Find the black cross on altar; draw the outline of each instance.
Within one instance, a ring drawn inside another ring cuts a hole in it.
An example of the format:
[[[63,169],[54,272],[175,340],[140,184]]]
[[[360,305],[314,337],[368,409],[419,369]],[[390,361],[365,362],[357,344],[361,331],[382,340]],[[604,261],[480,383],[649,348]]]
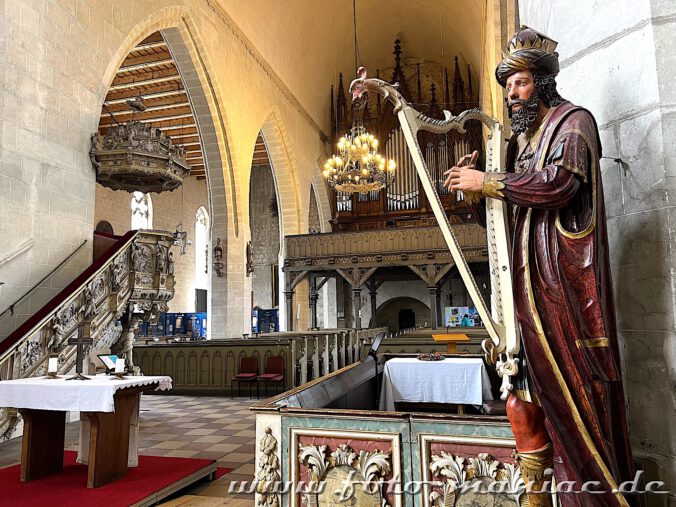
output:
[[[65,380],[91,380],[82,374],[84,355],[84,347],[92,344],[93,340],[89,337],[85,337],[83,331],[83,326],[78,326],[78,338],[69,338],[67,342],[70,345],[76,345],[76,375]]]

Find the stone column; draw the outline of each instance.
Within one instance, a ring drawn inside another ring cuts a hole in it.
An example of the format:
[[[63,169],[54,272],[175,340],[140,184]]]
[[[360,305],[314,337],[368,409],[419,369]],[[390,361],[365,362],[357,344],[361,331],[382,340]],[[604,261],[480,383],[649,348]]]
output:
[[[354,322],[354,329],[361,329],[361,319],[360,315],[361,307],[361,288],[356,288],[352,287],[353,296],[353,300]]]
[[[371,319],[369,327],[376,327],[377,323],[377,290],[375,288],[369,291],[370,296],[371,310]]]
[[[294,290],[288,290],[284,291],[285,299],[285,303],[286,317],[287,321],[286,323],[287,331],[293,331],[293,298]]]
[[[374,274],[367,282],[367,286],[369,290],[370,297],[371,311],[371,319],[369,323],[369,327],[375,327],[377,320],[377,292],[378,286],[377,281]]]
[[[428,287],[430,298],[431,320],[431,329],[438,329],[439,301],[439,286],[433,285]]]
[[[318,296],[318,292],[317,288],[316,277],[311,274],[310,277],[310,288],[309,301],[311,321],[311,325],[310,329],[314,330],[318,328],[317,308]]]
[[[437,327],[443,327],[444,323],[444,315],[442,303],[442,294],[441,287],[439,286],[436,296],[437,319]]]

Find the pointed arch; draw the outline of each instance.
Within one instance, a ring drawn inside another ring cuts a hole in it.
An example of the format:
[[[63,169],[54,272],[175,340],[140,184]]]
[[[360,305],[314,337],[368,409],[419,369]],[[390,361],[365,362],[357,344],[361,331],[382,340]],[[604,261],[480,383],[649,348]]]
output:
[[[301,200],[299,194],[297,176],[299,172],[296,167],[296,160],[291,150],[287,132],[276,105],[268,114],[260,129],[269,156],[276,187],[279,208],[280,226],[280,234],[282,238],[287,235],[300,234],[302,221],[301,212]]]
[[[282,268],[284,264],[285,236],[300,234],[307,231],[301,230],[305,221],[301,214],[308,208],[300,206],[302,202],[299,189],[297,162],[290,147],[287,131],[278,108],[274,105],[266,116],[261,128],[260,128],[269,158],[276,190],[279,215],[280,249],[278,264],[278,277],[280,281],[277,298],[281,311],[283,298],[284,278]],[[288,329],[284,311],[279,312],[279,323],[280,329]]]
[[[209,202],[208,209],[210,220],[210,245],[216,245],[216,239],[220,238],[225,252],[230,252],[229,242],[237,248],[242,214],[238,200],[239,185],[236,177],[231,149],[228,142],[230,131],[224,108],[223,95],[217,83],[212,78],[214,68],[199,34],[199,27],[194,23],[189,9],[184,6],[172,6],[159,9],[137,23],[124,39],[110,59],[99,85],[98,96],[101,105],[118,69],[130,51],[152,33],[160,31],[168,46],[178,70],[189,98],[200,134],[204,159]],[[208,290],[208,338],[224,338],[227,334],[227,324],[238,320],[228,315],[236,307],[227,303],[234,295],[228,291],[228,278],[240,274],[232,269],[225,269],[222,278],[211,272]],[[210,248],[208,266],[212,265],[212,253]]]
[[[318,161],[316,169],[312,179],[311,186],[313,192],[318,206],[319,215],[321,226],[321,233],[333,231],[330,224],[330,220],[333,218],[331,208],[328,188],[321,174],[320,168],[322,165],[321,161]]]

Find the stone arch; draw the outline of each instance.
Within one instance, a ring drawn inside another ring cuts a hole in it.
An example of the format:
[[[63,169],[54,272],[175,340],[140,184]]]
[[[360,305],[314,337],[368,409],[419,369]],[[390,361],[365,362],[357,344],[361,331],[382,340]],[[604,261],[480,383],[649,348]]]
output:
[[[238,186],[234,173],[233,160],[228,142],[230,129],[224,110],[222,94],[217,84],[211,77],[213,67],[200,39],[197,26],[193,21],[189,9],[183,5],[160,8],[144,19],[139,21],[123,40],[118,49],[111,57],[99,85],[98,98],[101,105],[118,69],[130,51],[150,34],[160,31],[166,41],[181,77],[193,109],[202,144],[205,164],[210,224],[211,245],[216,245],[216,238],[221,238],[226,253],[230,230],[234,235],[233,240],[238,237],[241,214],[237,198]],[[217,277],[212,269],[208,291],[208,338],[225,338],[227,316],[224,311],[214,312],[213,308],[227,309],[227,283],[228,269],[222,277]],[[212,265],[212,249],[210,248],[208,265]]]
[[[311,182],[311,188],[314,194],[318,207],[321,228],[320,232],[331,232],[332,229],[329,221],[333,218],[332,216],[329,192],[326,184],[321,174],[320,168],[323,164],[319,160]]]
[[[389,299],[380,305],[377,310],[377,316],[376,326],[387,326],[392,331],[397,331],[399,328],[397,317],[397,311],[409,306],[415,311],[415,325],[423,324],[425,321],[430,322],[431,315],[431,311],[428,305],[419,299],[413,296],[402,296]]]
[[[295,158],[291,150],[287,132],[278,109],[275,105],[267,115],[260,130],[268,153],[277,195],[277,200],[279,215],[280,249],[278,263],[279,269],[278,274],[279,284],[277,298],[279,302],[279,322],[280,330],[288,329],[283,308],[284,275],[282,268],[284,264],[285,236],[306,232],[301,229],[304,220],[302,216],[301,198],[299,193],[298,174]]]
[[[252,251],[251,261],[253,270],[250,276],[253,297],[250,301],[254,307],[266,308],[274,308],[278,304],[279,293],[276,289],[279,284],[279,275],[278,266],[282,239],[279,227],[279,197],[273,171],[266,156],[266,164],[255,158],[251,168],[249,182],[249,213],[248,213]],[[262,330],[259,326],[258,332],[267,332],[267,328]],[[261,141],[257,140],[256,147],[260,146]]]
[[[298,172],[295,167],[296,161],[291,151],[287,132],[276,105],[268,114],[260,130],[267,150],[274,179],[278,201],[281,238],[287,235],[302,234],[301,225],[303,221],[301,215],[301,201],[298,190],[299,185],[297,179]]]

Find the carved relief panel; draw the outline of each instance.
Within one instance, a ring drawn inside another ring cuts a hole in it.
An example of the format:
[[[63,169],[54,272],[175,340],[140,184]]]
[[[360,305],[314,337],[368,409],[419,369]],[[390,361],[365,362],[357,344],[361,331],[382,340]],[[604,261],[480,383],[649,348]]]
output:
[[[402,506],[402,497],[394,492],[400,488],[401,472],[400,435],[396,433],[375,433],[363,431],[351,431],[292,428],[289,450],[290,476],[292,487],[290,503],[292,507],[315,507],[335,505],[348,505],[369,507]]]
[[[423,506],[428,507],[520,507],[527,506],[523,478],[517,461],[514,441],[509,439],[485,439],[486,445],[479,444],[475,438],[419,434],[420,447]]]

